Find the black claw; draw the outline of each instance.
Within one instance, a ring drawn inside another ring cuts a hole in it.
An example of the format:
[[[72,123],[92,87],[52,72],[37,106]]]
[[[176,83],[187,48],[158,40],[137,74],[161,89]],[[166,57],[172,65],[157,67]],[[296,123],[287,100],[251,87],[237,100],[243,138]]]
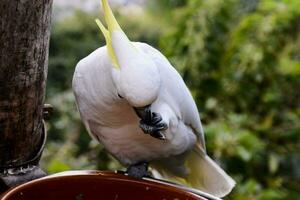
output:
[[[154,112],[152,114],[152,118],[151,122],[152,124],[156,124],[162,120],[162,117],[158,114]]]
[[[167,127],[168,126],[164,123],[162,123],[158,126],[151,126],[146,124],[142,122],[140,122],[140,127],[143,131],[145,134],[149,134],[153,137],[161,140],[165,140],[166,138],[165,136],[161,131],[166,129]]]
[[[161,131],[164,130],[166,130],[168,127],[166,123],[162,122],[158,124],[156,124],[157,129]]]
[[[148,125],[143,122],[140,122],[139,127],[140,125],[140,127],[143,131],[144,133],[149,134],[154,131],[154,129],[153,131],[154,127]]]
[[[139,118],[140,118],[146,122],[150,122],[151,120],[151,114],[152,116],[150,106],[146,106],[144,107],[138,108],[134,108],[135,111]]]
[[[164,134],[159,131],[155,132],[150,133],[151,136],[158,139],[163,140],[167,139],[166,138]]]
[[[148,134],[153,132],[162,131],[167,129],[167,127],[166,123],[162,123],[164,122],[154,125],[149,125],[144,122],[141,120],[139,125],[142,130],[146,133]]]
[[[145,106],[147,107],[139,108],[134,108],[135,111],[139,118],[140,117],[141,118],[139,126],[143,131],[144,133],[149,134],[153,137],[161,140],[165,140],[166,138],[164,134],[160,131],[166,130],[168,127],[166,123],[162,122],[162,118],[160,114],[151,111],[151,107],[149,106]]]

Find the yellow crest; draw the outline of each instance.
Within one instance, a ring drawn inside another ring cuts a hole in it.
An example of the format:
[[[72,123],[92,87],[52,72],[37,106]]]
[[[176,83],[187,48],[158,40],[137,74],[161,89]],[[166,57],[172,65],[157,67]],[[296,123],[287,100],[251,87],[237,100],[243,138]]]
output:
[[[115,17],[114,16],[112,11],[108,3],[108,0],[102,0],[102,8],[103,6],[105,20],[108,27],[106,30],[105,26],[101,23],[102,22],[98,19],[95,20],[97,24],[105,38],[109,55],[113,63],[116,68],[119,68],[119,64],[112,45],[111,35],[113,31],[119,31],[123,33],[126,36],[124,32],[122,30]]]

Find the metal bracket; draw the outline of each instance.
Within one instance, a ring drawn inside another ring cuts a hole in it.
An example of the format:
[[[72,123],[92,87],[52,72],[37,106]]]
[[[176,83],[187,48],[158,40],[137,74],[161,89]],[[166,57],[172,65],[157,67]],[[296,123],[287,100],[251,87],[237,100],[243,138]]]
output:
[[[4,187],[9,188],[23,183],[31,180],[45,176],[46,176],[46,174],[39,166],[39,161],[46,143],[47,135],[45,127],[45,125],[43,122],[43,128],[41,142],[40,146],[38,150],[31,159],[28,160],[20,164],[14,165],[0,166],[0,179],[2,183],[0,181],[0,189],[1,191],[1,187]],[[1,186],[1,184],[4,185],[4,186]]]
[[[49,120],[53,114],[54,110],[54,107],[50,104],[44,104],[43,109],[43,116],[44,120]]]

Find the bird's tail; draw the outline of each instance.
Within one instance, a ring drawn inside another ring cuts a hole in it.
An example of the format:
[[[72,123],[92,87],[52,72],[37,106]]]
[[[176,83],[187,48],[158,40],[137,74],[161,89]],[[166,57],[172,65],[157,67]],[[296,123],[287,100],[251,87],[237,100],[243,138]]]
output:
[[[162,177],[157,178],[165,178],[179,183],[184,184],[208,193],[217,197],[223,197],[231,192],[231,191],[235,185],[235,181],[228,175],[208,156],[203,153],[194,150],[190,152],[187,158],[185,163],[185,167],[187,170],[187,176],[183,178],[178,177],[169,171],[164,170],[160,167],[155,169]]]
[[[209,156],[205,155],[200,152],[196,151],[192,151],[188,156],[186,162],[186,166],[190,172],[186,178],[186,182],[193,187],[200,189],[208,193],[218,197],[222,197],[228,194],[233,188],[236,182],[220,168]]]

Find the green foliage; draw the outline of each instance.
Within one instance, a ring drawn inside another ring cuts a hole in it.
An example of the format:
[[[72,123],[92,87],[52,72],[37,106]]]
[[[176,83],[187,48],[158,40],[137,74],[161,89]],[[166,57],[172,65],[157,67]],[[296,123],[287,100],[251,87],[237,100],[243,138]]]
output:
[[[254,1],[221,0],[201,1],[190,1],[180,9],[172,11],[178,25],[161,38],[161,47],[173,64],[177,66],[195,96],[205,127],[208,152],[223,163],[225,168],[238,180],[237,187],[229,198],[234,199],[296,199],[300,194],[299,158],[300,144],[299,135],[300,123],[300,89],[300,58],[299,46],[300,34],[300,2],[296,0],[284,1],[272,1],[268,0]]]
[[[86,14],[81,11],[77,11],[73,16],[62,21],[56,22],[52,28],[50,41],[49,62],[49,67],[47,95],[51,96],[61,91],[65,90],[70,89],[71,85],[72,75],[75,66],[79,59],[84,57],[97,48],[102,44],[103,45],[104,39],[100,40],[99,33],[94,21],[95,16],[91,16]]]
[[[238,183],[228,199],[298,199],[300,195],[300,100],[300,1],[296,0],[208,0],[185,0],[181,1],[167,0],[151,2],[142,17],[133,14],[126,16],[118,15],[121,24],[130,38],[135,41],[144,41],[158,47],[180,72],[195,98],[204,127],[208,152]],[[47,94],[47,101],[57,109],[48,125],[49,140],[41,164],[51,173],[72,169],[121,169],[120,165],[95,142],[91,141],[80,120],[70,88],[72,76],[76,63],[95,49],[103,45],[104,41],[94,22],[94,16],[78,11],[75,15],[54,24],[50,43],[49,72]]]

